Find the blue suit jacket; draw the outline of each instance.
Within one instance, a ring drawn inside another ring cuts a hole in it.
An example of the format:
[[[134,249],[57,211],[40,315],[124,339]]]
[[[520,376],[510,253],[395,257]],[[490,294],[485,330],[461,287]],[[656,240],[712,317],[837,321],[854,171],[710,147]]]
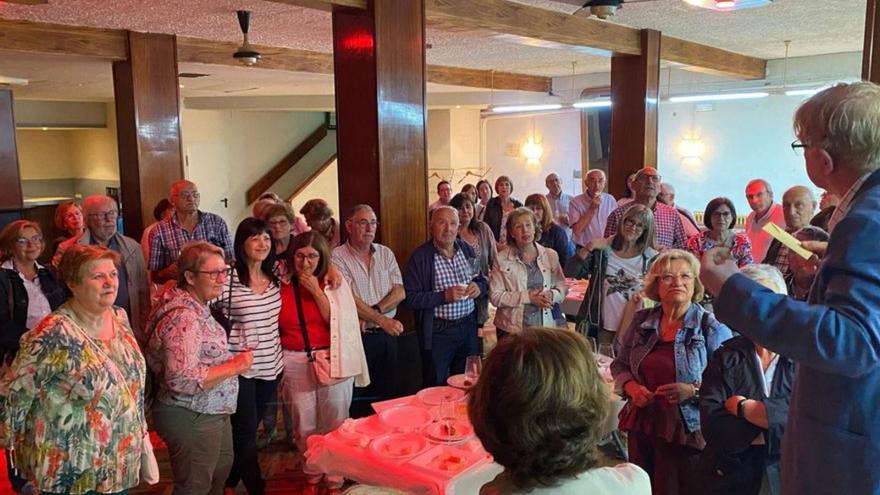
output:
[[[741,275],[735,275],[725,283],[715,306],[718,319],[764,346],[797,361],[797,371],[782,451],[782,486],[784,495],[834,494],[880,494],[880,241],[880,170],[869,177],[857,194],[848,213],[835,227],[807,303],[776,294]]]

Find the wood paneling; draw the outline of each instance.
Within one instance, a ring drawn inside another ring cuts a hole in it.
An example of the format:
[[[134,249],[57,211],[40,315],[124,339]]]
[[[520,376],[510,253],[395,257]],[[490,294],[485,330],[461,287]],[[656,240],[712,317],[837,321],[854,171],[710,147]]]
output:
[[[864,42],[862,68],[862,79],[877,83],[880,83],[880,0],[867,0],[866,11],[865,37]]]
[[[143,226],[152,221],[153,206],[162,198],[167,197],[170,185],[184,176],[180,132],[176,47],[174,36],[129,32],[129,59],[113,63],[122,203],[126,234],[139,240]]]
[[[125,31],[120,30],[91,28],[0,19],[0,49],[9,50],[78,55],[116,60],[126,59],[126,38]]]
[[[302,50],[261,45],[253,45],[256,50],[261,53],[262,57],[256,67],[263,69],[274,69],[298,72],[333,74],[333,62],[331,54]],[[213,41],[194,38],[179,37],[177,41],[179,61],[221,65],[227,65],[241,67],[241,63],[234,59],[232,55],[241,44]]]
[[[489,88],[504,90],[515,90],[548,93],[551,89],[551,78],[547,77],[527,75],[513,73],[461,68],[431,65],[427,65],[427,82],[470,87]]]
[[[3,192],[0,196],[0,210],[17,210],[23,207],[19,165],[16,142],[15,123],[13,108],[13,100],[12,91],[7,89],[0,89],[0,184],[2,184]]]
[[[657,117],[661,34],[656,30],[642,30],[640,34],[641,39],[642,55],[617,55],[612,58],[611,85],[612,97],[612,127],[608,184],[609,192],[616,197],[624,195],[626,176],[643,167],[657,167]]]
[[[663,35],[661,45],[660,59],[687,65],[693,70],[700,72],[743,79],[762,79],[766,77],[766,61],[758,58],[746,56],[725,50]]]
[[[247,190],[246,195],[246,204],[250,204],[254,202],[288,171],[297,163],[327,135],[327,126],[323,123],[257,181],[254,185]]]

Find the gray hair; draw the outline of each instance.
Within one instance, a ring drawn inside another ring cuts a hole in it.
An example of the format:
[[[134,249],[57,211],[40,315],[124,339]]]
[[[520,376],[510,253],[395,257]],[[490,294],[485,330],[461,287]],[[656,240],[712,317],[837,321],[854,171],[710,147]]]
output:
[[[765,264],[751,264],[741,268],[741,273],[750,279],[755,281],[779,294],[787,295],[788,293],[786,284],[782,274],[779,269],[771,265]]]
[[[861,81],[848,84],[839,84],[818,93],[801,105],[795,113],[794,122],[794,132],[804,144],[822,148],[833,158],[849,168],[860,173],[867,173],[880,168],[880,86],[866,81]]]
[[[346,220],[353,218],[356,214],[362,210],[367,210],[375,214],[374,209],[370,205],[366,204],[357,204],[349,210]]]

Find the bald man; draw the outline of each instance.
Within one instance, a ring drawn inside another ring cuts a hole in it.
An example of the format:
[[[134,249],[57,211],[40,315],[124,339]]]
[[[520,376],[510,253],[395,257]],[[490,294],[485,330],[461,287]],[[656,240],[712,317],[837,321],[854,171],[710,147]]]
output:
[[[763,179],[753,179],[747,185],[745,191],[746,198],[752,211],[745,220],[745,230],[752,246],[753,260],[762,260],[766,257],[769,246],[773,238],[763,228],[766,224],[772,222],[785,229],[784,217],[781,204],[774,203],[773,191],[769,183]]]
[[[618,207],[614,197],[604,192],[607,183],[605,173],[601,170],[595,169],[588,172],[584,180],[585,192],[573,198],[569,207],[569,221],[572,227],[572,240],[578,248],[585,246],[592,240],[603,236],[609,215]]]
[[[782,200],[782,206],[785,223],[786,232],[793,233],[809,225],[818,204],[814,194],[809,188],[800,185],[789,188],[784,194]],[[791,278],[791,271],[789,265],[790,250],[777,240],[773,239],[768,248],[766,256],[762,263],[776,266],[782,273],[788,283]]]
[[[161,284],[177,278],[177,258],[186,243],[196,240],[203,240],[221,247],[224,251],[226,259],[230,260],[234,257],[232,240],[226,223],[219,215],[199,211],[200,196],[196,184],[187,180],[179,180],[172,184],[169,193],[169,199],[175,210],[171,217],[159,222],[151,239],[148,266],[154,282]]]
[[[122,263],[119,269],[119,287],[114,304],[126,311],[133,331],[139,342],[144,343],[142,331],[150,307],[149,300],[149,286],[143,253],[138,242],[119,233],[117,229],[117,219],[119,215],[118,205],[112,197],[101,195],[92,195],[85,199],[82,206],[87,228],[80,236],[69,239],[60,244],[52,260],[53,265],[57,267],[63,254],[74,244],[97,245],[119,253]]]
[[[685,208],[675,204],[676,192],[675,187],[670,183],[665,182],[660,184],[660,191],[657,196],[657,200],[677,210],[686,234],[687,239],[699,233],[700,229],[691,212]]]

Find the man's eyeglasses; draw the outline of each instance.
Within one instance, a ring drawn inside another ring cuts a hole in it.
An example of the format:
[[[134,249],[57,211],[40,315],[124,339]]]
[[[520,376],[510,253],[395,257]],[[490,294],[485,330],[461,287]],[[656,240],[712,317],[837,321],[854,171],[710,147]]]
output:
[[[16,240],[16,244],[21,247],[25,247],[29,244],[37,244],[43,242],[43,237],[40,235],[34,235],[29,238],[25,237],[18,237]]]
[[[111,220],[115,220],[118,216],[118,211],[107,211],[103,212],[92,213],[88,214],[89,219],[96,220],[102,219]]]
[[[369,221],[364,219],[357,221],[353,223],[359,227],[364,228],[365,228],[369,225],[375,228],[379,226],[379,222],[375,220]]]
[[[198,192],[180,192],[176,195],[180,198],[185,199],[199,199],[200,197],[200,193]]]
[[[803,155],[803,150],[808,146],[798,141],[800,140],[795,140],[790,145],[794,153],[798,155],[799,156]]]
[[[228,274],[229,268],[214,270],[209,271],[203,270],[199,270],[195,272],[202,274],[207,274],[211,279],[215,281],[224,280]]]

